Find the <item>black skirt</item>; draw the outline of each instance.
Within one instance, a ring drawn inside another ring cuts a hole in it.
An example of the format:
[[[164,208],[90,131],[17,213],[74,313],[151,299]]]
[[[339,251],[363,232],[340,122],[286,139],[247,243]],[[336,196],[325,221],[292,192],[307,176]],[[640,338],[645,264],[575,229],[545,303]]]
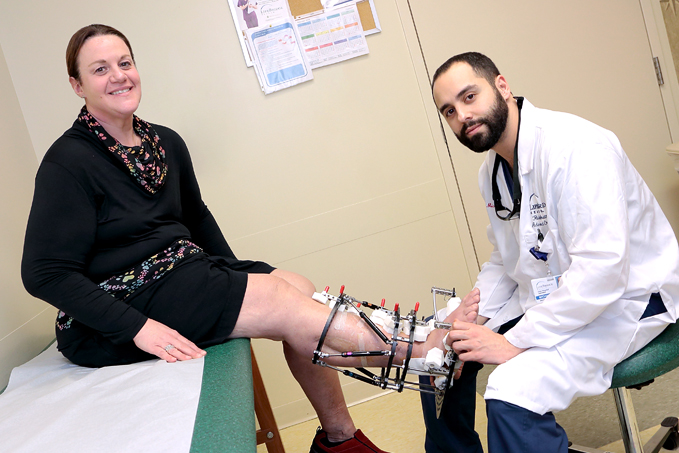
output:
[[[185,259],[160,279],[145,284],[124,301],[150,318],[178,331],[182,335],[202,348],[225,342],[233,330],[241,308],[247,285],[248,273],[270,273],[275,269],[266,263],[257,261],[243,261],[198,253]],[[81,366],[94,367],[127,364],[150,359],[156,357],[137,348],[133,341],[116,345],[101,334],[74,319],[69,328],[56,330],[58,348],[66,358]]]

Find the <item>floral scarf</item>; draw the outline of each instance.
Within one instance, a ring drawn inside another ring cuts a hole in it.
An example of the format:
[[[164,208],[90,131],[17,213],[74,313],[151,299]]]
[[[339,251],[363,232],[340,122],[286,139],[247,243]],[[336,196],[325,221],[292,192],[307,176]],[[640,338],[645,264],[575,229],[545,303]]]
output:
[[[167,165],[165,159],[165,152],[160,143],[160,138],[150,124],[135,115],[133,117],[133,126],[136,133],[141,137],[142,143],[141,148],[124,146],[107,132],[103,127],[89,112],[84,105],[76,121],[84,126],[103,143],[114,156],[126,166],[130,174],[143,189],[153,194],[162,188],[167,172]]]

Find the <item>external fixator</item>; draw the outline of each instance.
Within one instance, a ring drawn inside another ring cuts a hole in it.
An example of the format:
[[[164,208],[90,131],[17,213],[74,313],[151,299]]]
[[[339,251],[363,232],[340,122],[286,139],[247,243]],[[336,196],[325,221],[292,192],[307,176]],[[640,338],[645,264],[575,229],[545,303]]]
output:
[[[432,331],[436,329],[450,330],[451,324],[441,321],[460,304],[460,299],[456,297],[455,291],[432,287],[434,313],[429,320],[418,319],[419,301],[407,315],[401,315],[399,303],[391,310],[385,308],[385,299],[378,305],[356,299],[345,294],[343,285],[338,296],[330,295],[327,288],[321,293],[315,293],[312,299],[329,306],[331,310],[313,355],[312,363],[330,368],[350,377],[372,385],[401,392],[406,389],[435,394],[438,417],[447,389],[453,386],[453,375],[461,363],[457,360],[457,355],[450,347],[446,346],[446,352],[436,347],[429,350],[425,358],[411,358],[414,342],[424,342]],[[349,351],[333,353],[322,352],[322,349],[331,325],[339,313],[348,313],[358,315],[380,339],[385,345],[384,349],[365,351]],[[379,373],[374,373],[363,367],[356,367],[352,370],[330,365],[325,361],[329,358],[366,358],[387,356],[387,366],[382,367]],[[434,385],[406,380],[407,374],[434,376]],[[393,363],[399,342],[407,346],[405,358],[402,364]],[[437,311],[437,296],[442,296],[447,303],[445,308]],[[370,317],[365,313],[364,309],[372,310]]]

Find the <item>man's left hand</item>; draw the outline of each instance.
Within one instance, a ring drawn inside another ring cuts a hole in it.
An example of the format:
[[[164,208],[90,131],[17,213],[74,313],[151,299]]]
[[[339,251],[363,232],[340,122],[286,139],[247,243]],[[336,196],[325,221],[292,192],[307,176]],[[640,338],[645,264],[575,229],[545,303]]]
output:
[[[504,336],[496,333],[484,326],[466,322],[458,321],[454,321],[447,339],[448,344],[452,344],[454,350],[462,361],[474,361],[485,364],[502,364],[525,350],[514,346],[506,340]]]

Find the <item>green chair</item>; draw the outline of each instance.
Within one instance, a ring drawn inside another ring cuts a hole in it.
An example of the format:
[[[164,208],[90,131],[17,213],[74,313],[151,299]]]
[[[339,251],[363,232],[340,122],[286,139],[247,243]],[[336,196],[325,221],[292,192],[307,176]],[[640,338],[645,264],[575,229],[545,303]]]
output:
[[[642,445],[629,389],[638,389],[652,383],[655,378],[679,367],[679,323],[674,323],[669,326],[656,338],[643,348],[616,366],[611,386],[614,396],[622,434],[622,438],[626,453],[657,453],[662,447],[669,450],[675,450],[678,445],[678,428],[679,420],[675,417],[668,417],[663,420],[660,428],[646,444]],[[603,451],[579,446],[571,445],[568,453],[603,453]]]

